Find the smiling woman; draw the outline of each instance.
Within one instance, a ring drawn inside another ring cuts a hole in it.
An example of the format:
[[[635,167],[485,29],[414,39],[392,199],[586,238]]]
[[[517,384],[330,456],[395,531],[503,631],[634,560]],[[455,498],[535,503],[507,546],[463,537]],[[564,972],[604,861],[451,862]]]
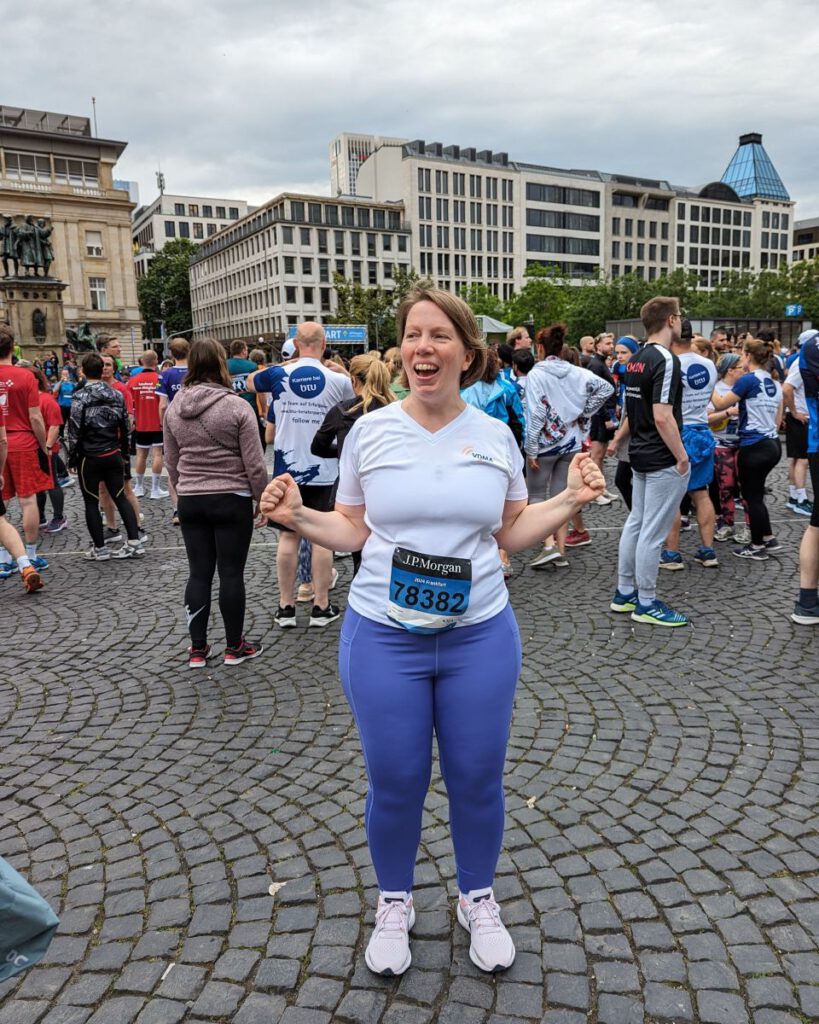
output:
[[[367,947],[366,962],[376,974],[402,974],[411,963],[409,933],[415,918],[411,894],[424,800],[430,779],[432,738],[435,733],[448,793],[459,890],[457,920],[471,933],[470,958],[483,971],[509,968],[516,953],[491,890],[504,829],[503,765],[521,654],[519,634],[503,579],[497,544],[518,551],[557,527],[603,490],[603,478],[588,456],[578,456],[570,470],[567,490],[549,501],[527,507],[521,455],[509,427],[462,401],[460,389],[481,377],[487,357],[475,317],[462,299],[433,288],[412,291],[398,311],[398,329],[409,396],[360,418],[352,428],[343,448],[335,512],[321,513],[303,507],[295,481],[285,474],[271,481],[262,498],[262,511],[322,546],[345,550],[363,549],[361,567],[352,584],[340,640],[339,673],[362,739],[369,782],[365,819],[368,839],[380,890],[374,930]]]

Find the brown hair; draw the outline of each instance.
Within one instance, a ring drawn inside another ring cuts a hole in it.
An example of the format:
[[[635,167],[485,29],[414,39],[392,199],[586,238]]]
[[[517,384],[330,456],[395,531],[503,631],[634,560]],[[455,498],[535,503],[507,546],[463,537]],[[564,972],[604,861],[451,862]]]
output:
[[[393,379],[401,372],[401,356],[399,347],[390,347],[384,354],[384,362],[390,373]]]
[[[664,326],[667,318],[680,314],[679,299],[675,297],[657,296],[645,302],[640,311],[640,317],[647,336],[651,336],[659,332]]]
[[[716,363],[716,350],[713,344],[707,339],[699,334],[693,337],[692,343],[699,353],[707,358],[711,361]]]
[[[13,351],[15,336],[9,325],[0,322],[0,358],[6,358]]]
[[[266,362],[266,356],[263,350],[259,349],[254,349],[249,352],[248,359],[256,364],[260,367],[264,366]]]
[[[433,287],[417,286],[410,291],[399,307],[396,317],[397,337],[403,338],[409,313],[416,304],[423,301],[431,301],[452,323],[460,339],[468,353],[472,353],[472,362],[461,374],[460,387],[464,388],[474,383],[482,378],[487,358],[487,349],[482,337],[475,315],[469,306],[459,297],[447,291]],[[406,375],[402,370],[401,383],[403,387],[408,385]]]
[[[142,364],[146,369],[155,368],[158,362],[158,357],[156,351],[153,349],[146,349],[141,353],[140,360]]]
[[[750,357],[756,364],[762,368],[769,369],[771,361],[775,351],[775,347],[773,341],[767,339],[747,337],[743,345],[743,352]]]
[[[564,345],[560,354],[560,359],[576,366],[580,366],[580,355],[578,350],[572,346]]]
[[[360,407],[366,414],[374,401],[379,407],[395,401],[395,395],[390,391],[391,376],[387,366],[381,362],[375,353],[355,355],[350,361],[349,370],[351,377],[361,385],[360,401],[350,408],[350,412],[357,411]]]
[[[230,347],[230,356],[233,357],[237,356],[242,352],[247,350],[247,344],[245,340],[238,339],[231,342]]]
[[[190,348],[188,363],[188,372],[183,382],[183,387],[189,387],[201,384],[215,384],[224,386],[232,389],[232,381],[227,369],[224,346],[214,338],[206,337],[195,341]]]
[[[565,323],[555,323],[538,331],[536,338],[536,344],[542,348],[546,357],[551,356],[560,357],[563,349],[568,328]]]
[[[490,348],[487,352],[486,366],[480,380],[485,383],[492,383],[496,380],[501,368],[501,363],[498,355],[495,350]]]
[[[528,330],[525,326],[517,326],[508,331],[506,335],[506,343],[512,346],[518,338],[525,337],[529,342],[531,341]]]
[[[174,359],[181,360],[186,358],[190,349],[190,344],[185,338],[176,338],[171,341],[169,348]]]

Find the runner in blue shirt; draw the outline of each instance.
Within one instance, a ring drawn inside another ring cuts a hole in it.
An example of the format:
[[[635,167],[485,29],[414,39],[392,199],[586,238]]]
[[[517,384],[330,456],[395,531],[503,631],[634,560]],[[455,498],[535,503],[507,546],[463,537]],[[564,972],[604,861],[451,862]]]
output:
[[[169,347],[175,365],[164,370],[160,374],[156,392],[159,399],[159,412],[160,420],[164,425],[164,417],[168,407],[182,387],[183,382],[188,372],[187,361],[190,345],[184,338],[176,338],[171,343]],[[177,497],[175,489],[169,477],[168,486],[173,506],[172,521],[173,525],[179,526],[179,519],[177,508]]]
[[[808,460],[813,492],[813,507],[810,523],[804,534],[800,548],[800,586],[799,597],[791,617],[794,622],[805,625],[819,625],[819,596],[817,592],[819,585],[819,331],[811,331],[812,337],[805,339],[804,334],[800,338],[799,365],[805,392],[805,398],[808,410]]]

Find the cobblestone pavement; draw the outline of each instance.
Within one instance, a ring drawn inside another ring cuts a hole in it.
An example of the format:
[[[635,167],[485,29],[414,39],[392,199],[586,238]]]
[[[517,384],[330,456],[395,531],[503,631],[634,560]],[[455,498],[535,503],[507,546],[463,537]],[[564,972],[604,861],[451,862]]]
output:
[[[187,565],[165,503],[143,502],[153,547],[141,562],[86,563],[76,549],[87,544],[76,493],[69,494],[70,531],[45,542],[48,590],[26,598],[16,578],[0,584],[6,628],[0,670],[0,852],[35,883],[63,919],[44,963],[0,988],[0,1024],[172,1024],[176,1022],[448,1024],[699,1022],[703,1024],[791,1024],[819,1019],[819,653],[816,633],[787,621],[796,583],[796,548],[806,522],[784,511],[781,474],[774,506],[784,553],[764,565],[734,560],[723,545],[721,567],[661,575],[661,594],[693,616],[693,629],[661,631],[607,613],[622,507],[591,510],[594,545],[571,553],[569,569],[534,571],[518,556],[510,589],[524,639],[524,665],[509,745],[507,827],[496,887],[519,952],[512,970],[495,978],[480,974],[468,959],[466,933],[455,923],[453,864],[444,787],[436,772],[429,796],[417,874],[413,967],[402,979],[376,979],[363,964],[376,892],[361,820],[365,786],[361,753],[335,670],[337,629],[274,631],[273,531],[258,532],[250,560],[248,635],[269,645],[262,658],[238,668],[188,672],[181,595]],[[351,562],[342,559],[339,595],[343,603]]]

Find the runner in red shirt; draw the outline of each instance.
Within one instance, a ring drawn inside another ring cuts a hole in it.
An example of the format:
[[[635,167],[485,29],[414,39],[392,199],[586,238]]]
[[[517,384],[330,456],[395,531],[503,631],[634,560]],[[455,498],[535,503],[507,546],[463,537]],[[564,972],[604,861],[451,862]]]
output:
[[[157,371],[157,353],[150,349],[143,352],[141,359],[143,370],[127,382],[126,389],[131,392],[133,403],[132,417],[135,429],[136,459],[134,476],[135,480],[134,493],[138,498],[144,495],[144,477],[149,451],[153,449],[151,499],[167,497],[169,492],[161,488],[161,477],[163,466],[162,429],[159,413],[159,399],[157,393],[159,378]]]
[[[46,431],[39,403],[37,383],[30,370],[12,365],[14,334],[8,326],[0,324],[0,376],[6,395],[6,416],[7,454],[3,475],[2,501],[7,502],[16,495],[21,506],[27,558],[38,572],[49,565],[45,559],[37,556],[37,545],[39,538],[39,517],[35,495],[39,490],[48,490],[53,486],[46,450]],[[19,567],[4,548],[0,553],[3,573],[8,576]]]
[[[40,575],[32,566],[26,554],[22,540],[16,529],[8,521],[5,515],[6,509],[0,496],[0,556],[4,560],[0,565],[0,578],[6,578],[19,568],[24,586],[27,592],[34,593],[43,586]],[[8,444],[5,424],[8,410],[8,399],[5,382],[0,379],[0,493],[3,486],[3,471],[7,455]]]
[[[36,494],[39,515],[40,529],[46,534],[59,533],[68,526],[64,515],[64,500],[63,489],[57,482],[61,475],[59,471],[60,431],[63,425],[62,410],[51,392],[45,374],[41,369],[34,367],[30,371],[36,379],[39,390],[38,398],[47,433],[47,442],[54,486],[47,492],[41,491]],[[46,493],[51,501],[53,515],[50,521],[45,520]]]

